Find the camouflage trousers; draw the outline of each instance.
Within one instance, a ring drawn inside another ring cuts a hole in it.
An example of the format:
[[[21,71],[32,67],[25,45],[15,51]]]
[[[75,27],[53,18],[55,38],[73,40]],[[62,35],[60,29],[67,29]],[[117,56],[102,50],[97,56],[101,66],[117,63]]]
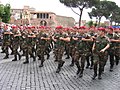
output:
[[[104,70],[104,68],[108,59],[108,52],[106,51],[103,53],[102,53],[98,51],[99,52],[93,52],[93,56],[94,70],[94,75],[97,76],[97,69],[99,64],[99,70],[98,73],[99,71],[98,75],[101,76],[101,75]]]
[[[82,50],[78,50],[76,49],[74,53],[73,59],[76,65],[78,70],[77,73],[78,75],[79,73],[81,78],[83,76],[83,74],[85,63],[87,52],[86,52]],[[80,59],[80,64],[79,62]]]
[[[25,47],[24,45],[24,50],[26,58],[26,61],[29,61],[29,54],[33,59],[34,62],[36,58],[32,51],[32,46],[28,45],[26,45]]]
[[[71,65],[74,65],[74,61],[75,49],[76,51],[75,46],[71,45],[70,45],[69,49],[69,53],[72,59]]]
[[[14,59],[17,60],[17,54],[19,57],[19,61],[21,56],[18,51],[19,45],[19,43],[13,43],[13,49]]]
[[[57,73],[59,73],[61,71],[61,67],[64,65],[65,61],[62,60],[62,59],[64,52],[64,47],[62,46],[58,47],[57,46],[54,50],[55,57],[58,62],[58,66],[56,72]]]
[[[8,57],[9,55],[9,49],[11,46],[10,42],[6,42],[8,41],[4,42],[3,41],[2,48],[3,52],[7,55],[4,57]]]
[[[58,47],[54,49],[54,53],[55,59],[56,60],[59,62],[63,61],[62,60],[63,55],[64,51],[64,47]]]
[[[69,43],[65,45],[65,51],[68,58],[70,55],[70,44]]]
[[[45,60],[44,53],[45,55],[45,46],[43,45],[39,45],[38,47],[37,45],[36,56],[37,56],[41,59],[41,63],[42,65]]]

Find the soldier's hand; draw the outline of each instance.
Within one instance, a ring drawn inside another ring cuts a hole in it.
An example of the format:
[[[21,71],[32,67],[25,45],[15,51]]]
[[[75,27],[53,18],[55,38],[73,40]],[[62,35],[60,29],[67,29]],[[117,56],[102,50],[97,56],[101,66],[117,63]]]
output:
[[[101,50],[99,51],[103,53],[106,51],[103,49]]]
[[[95,49],[96,48],[92,48],[92,53]]]

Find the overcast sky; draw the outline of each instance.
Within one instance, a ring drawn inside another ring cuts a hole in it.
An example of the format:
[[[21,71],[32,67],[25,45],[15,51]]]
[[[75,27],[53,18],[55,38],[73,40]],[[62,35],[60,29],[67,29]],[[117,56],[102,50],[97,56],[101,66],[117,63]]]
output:
[[[2,2],[0,3],[7,4],[5,3],[10,3],[12,8],[15,8],[20,9],[18,8],[22,9],[24,5],[29,5],[27,6],[33,7],[37,10],[35,11],[48,11],[56,13],[57,15],[68,16],[73,17],[77,22],[79,17],[77,16],[79,15],[77,15],[71,11],[71,9],[65,6],[58,1],[60,0],[0,0]],[[89,20],[89,17],[87,13],[88,11],[89,13],[90,9],[86,9],[88,10],[84,10],[83,13],[82,20]],[[116,4],[120,6],[120,0],[109,0],[112,1],[116,2]],[[78,9],[74,9],[77,11],[78,11]],[[104,21],[104,18],[103,19]]]

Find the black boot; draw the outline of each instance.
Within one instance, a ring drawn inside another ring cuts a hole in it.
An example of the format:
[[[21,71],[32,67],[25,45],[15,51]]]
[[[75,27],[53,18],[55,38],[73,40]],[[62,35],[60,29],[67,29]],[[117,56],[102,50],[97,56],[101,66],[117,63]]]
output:
[[[41,65],[40,63],[39,67],[43,67],[43,64],[44,60],[41,60]]]
[[[92,78],[94,81],[97,76],[97,74],[94,74]]]
[[[28,64],[29,62],[30,61],[27,61],[23,62],[23,64]]]
[[[61,67],[64,65],[65,61],[62,61],[61,63]]]
[[[14,55],[14,59],[11,61],[17,61],[17,55]]]
[[[13,50],[10,55],[13,55],[13,53],[14,55]]]
[[[102,79],[101,75],[99,75],[98,78],[99,80]]]
[[[79,76],[80,78],[84,76],[83,75],[81,72]]]
[[[4,49],[1,53],[5,53]]]
[[[49,53],[47,56],[47,59],[51,58],[50,57]]]
[[[57,59],[53,61],[55,62],[59,61],[57,60]]]
[[[88,69],[90,65],[88,64],[86,67],[86,69]]]
[[[112,72],[113,72],[113,66],[111,66],[109,71]]]
[[[59,73],[61,70],[61,66],[62,65],[58,64],[58,69],[57,67],[56,73]]]
[[[27,59],[24,63],[23,61],[23,64],[28,64],[29,62]]]
[[[33,57],[33,61],[36,61],[36,57],[34,55]]]
[[[72,61],[70,65],[72,68],[74,65],[74,60],[72,58]]]
[[[8,59],[9,58],[7,54],[3,59]]]
[[[21,55],[19,55],[19,60],[21,60]]]

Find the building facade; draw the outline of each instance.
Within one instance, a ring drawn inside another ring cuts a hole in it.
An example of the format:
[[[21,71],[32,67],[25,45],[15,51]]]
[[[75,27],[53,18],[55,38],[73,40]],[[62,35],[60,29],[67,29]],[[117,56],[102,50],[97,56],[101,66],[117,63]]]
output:
[[[11,24],[22,25],[36,25],[34,26],[40,25],[45,26],[49,26],[53,27],[61,25],[61,26],[70,27],[75,25],[75,19],[71,17],[69,17],[57,15],[55,13],[51,12],[47,12],[37,11],[33,8],[31,8],[28,6],[24,6],[24,8],[22,9],[11,9],[11,18],[10,22]]]

